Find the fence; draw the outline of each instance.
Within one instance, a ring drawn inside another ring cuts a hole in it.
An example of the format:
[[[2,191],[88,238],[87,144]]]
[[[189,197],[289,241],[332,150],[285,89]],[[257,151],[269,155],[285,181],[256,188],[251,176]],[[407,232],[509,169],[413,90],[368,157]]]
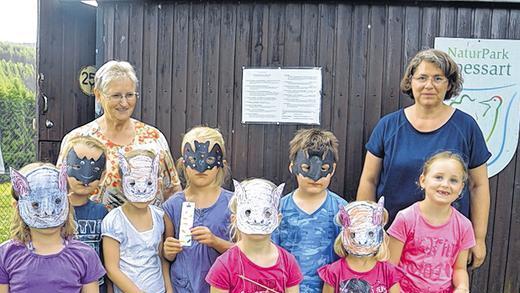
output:
[[[34,99],[15,99],[4,97],[0,97],[0,115],[1,119],[0,128],[0,141],[1,155],[3,159],[5,172],[0,175],[0,243],[9,238],[9,233],[13,210],[13,201],[11,195],[11,189],[9,173],[9,166],[17,169],[36,160],[36,132],[33,126],[33,121],[36,115]]]

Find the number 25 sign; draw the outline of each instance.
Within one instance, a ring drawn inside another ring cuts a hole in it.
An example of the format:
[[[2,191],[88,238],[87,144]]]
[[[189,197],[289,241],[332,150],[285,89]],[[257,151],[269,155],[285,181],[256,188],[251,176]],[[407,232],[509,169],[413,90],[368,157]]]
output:
[[[80,88],[84,94],[91,96],[95,93],[93,93],[94,85],[94,77],[96,72],[96,68],[93,66],[85,66],[80,70],[79,79],[79,84]]]

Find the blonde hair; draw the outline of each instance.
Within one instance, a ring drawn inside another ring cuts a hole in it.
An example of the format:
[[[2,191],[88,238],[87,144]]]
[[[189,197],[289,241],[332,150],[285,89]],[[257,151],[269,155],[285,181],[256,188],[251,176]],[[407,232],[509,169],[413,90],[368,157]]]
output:
[[[188,143],[195,149],[194,141],[196,140],[202,143],[209,140],[210,144],[210,151],[214,144],[219,144],[222,151],[223,159],[223,167],[219,168],[216,179],[216,183],[218,186],[222,186],[227,178],[229,172],[229,168],[226,161],[225,162],[226,150],[224,140],[222,135],[218,129],[204,126],[198,126],[189,130],[183,137],[181,145],[181,157],[177,161],[176,167],[180,177],[185,179],[185,187],[189,186],[190,182],[189,178],[186,173],[186,167],[184,163],[183,153],[185,144]]]
[[[388,244],[389,242],[389,236],[383,228],[383,240],[377,252],[374,256],[377,261],[386,261],[389,259],[390,255]],[[349,254],[343,246],[342,238],[343,228],[336,238],[334,242],[334,250],[337,255],[344,258]],[[388,211],[385,209],[383,209],[384,213],[382,226],[384,227],[388,220]],[[369,203],[373,203],[375,202],[369,201],[363,201]],[[339,222],[336,218],[336,222],[339,223]],[[335,216],[338,217],[339,213]]]
[[[448,160],[450,159],[455,161],[459,163],[462,169],[463,173],[463,182],[466,182],[468,178],[468,167],[461,156],[459,154],[449,151],[443,151],[435,154],[429,157],[425,162],[422,169],[422,175],[426,176],[426,175],[429,171],[431,167],[431,166],[435,161],[443,159]]]
[[[100,151],[107,156],[107,151],[105,146],[97,139],[91,136],[76,136],[67,141],[67,142],[64,148],[63,156],[65,159],[72,148],[77,145],[84,145],[88,147],[88,148],[95,149]]]
[[[235,193],[231,198],[228,204],[229,209],[231,214],[231,217],[229,229],[230,237],[231,241],[235,243],[240,240],[240,232],[237,227],[236,219],[237,207],[237,198]],[[273,190],[277,187],[275,184],[268,180],[260,178],[249,178],[244,180],[240,183],[244,189],[251,183],[260,182],[264,183],[270,186]]]
[[[110,83],[115,80],[125,79],[126,78],[132,81],[132,82],[137,88],[138,80],[135,71],[132,65],[126,61],[122,61],[110,60],[101,66],[96,72],[94,80],[95,84],[94,89],[104,93]]]
[[[337,163],[338,159],[339,161],[338,140],[332,132],[324,130],[317,128],[312,128],[308,129],[302,129],[297,132],[289,144],[289,158],[292,163],[295,160],[297,152],[301,150],[306,151],[306,150],[323,151],[330,151],[334,154],[334,159]]]
[[[11,188],[11,194],[17,204],[14,212],[13,219],[11,225],[11,238],[16,241],[27,243],[31,241],[30,227],[24,222],[19,213],[18,204],[19,199],[15,192],[13,188]],[[76,224],[74,220],[74,208],[66,198],[69,205],[69,212],[66,220],[61,229],[60,233],[62,238],[67,239],[74,237],[76,233]],[[21,168],[18,172],[25,176],[33,170],[39,167],[47,167],[56,169],[56,167],[50,163],[34,162],[36,163],[31,163]]]

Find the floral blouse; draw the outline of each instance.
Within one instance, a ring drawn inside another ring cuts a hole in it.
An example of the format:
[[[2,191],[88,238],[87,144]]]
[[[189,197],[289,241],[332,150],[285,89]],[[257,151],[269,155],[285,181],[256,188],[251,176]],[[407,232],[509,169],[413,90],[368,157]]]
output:
[[[167,142],[163,134],[157,129],[138,120],[132,119],[135,129],[135,136],[133,142],[127,145],[118,145],[111,141],[100,131],[100,127],[96,119],[91,122],[73,130],[64,137],[61,144],[60,153],[56,164],[58,167],[66,156],[64,153],[68,140],[78,136],[91,136],[97,139],[106,146],[106,173],[105,178],[93,195],[92,200],[103,203],[109,210],[122,205],[126,200],[121,191],[121,180],[118,169],[117,153],[121,149],[126,153],[133,150],[144,149],[153,151],[160,154],[160,176],[163,181],[163,187],[156,200],[156,205],[164,201],[163,192],[167,189],[172,188],[176,191],[180,190],[180,182],[176,173],[174,160],[172,156]]]

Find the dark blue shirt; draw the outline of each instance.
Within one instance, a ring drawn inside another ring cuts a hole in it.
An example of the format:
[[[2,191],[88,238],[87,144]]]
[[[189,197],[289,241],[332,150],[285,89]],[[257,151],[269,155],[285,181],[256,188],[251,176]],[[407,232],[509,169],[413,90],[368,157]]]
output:
[[[93,248],[101,259],[101,249],[100,245],[101,241],[101,222],[108,212],[106,208],[100,203],[96,203],[90,200],[88,200],[86,204],[74,207],[75,215],[75,220],[77,224],[77,239]],[[103,278],[99,281],[100,287],[100,292],[106,292],[106,286]]]
[[[385,207],[388,211],[390,217],[388,226],[392,222],[398,212],[416,202],[423,199],[424,195],[417,183],[425,160],[435,153],[442,151],[451,151],[461,155],[470,169],[478,167],[485,163],[490,158],[491,154],[488,150],[482,133],[475,120],[467,114],[457,109],[450,118],[442,127],[430,132],[421,132],[415,129],[405,116],[403,108],[385,116],[379,121],[372,133],[366,147],[369,152],[383,160],[379,181],[376,192],[377,198],[385,195]],[[461,195],[462,197],[453,204],[462,214],[469,218],[469,192],[465,187]]]

